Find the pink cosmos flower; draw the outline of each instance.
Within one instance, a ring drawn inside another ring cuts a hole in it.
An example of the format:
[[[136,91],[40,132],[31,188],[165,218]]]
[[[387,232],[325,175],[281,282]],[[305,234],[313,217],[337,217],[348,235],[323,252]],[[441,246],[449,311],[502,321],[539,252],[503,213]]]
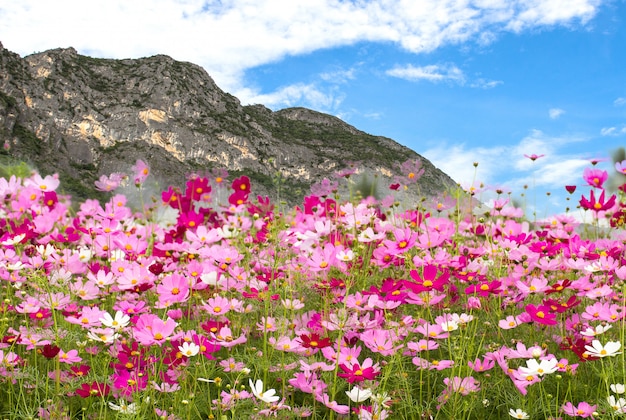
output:
[[[237,362],[233,357],[226,359],[219,362],[219,365],[223,368],[224,372],[238,372],[242,371],[245,367],[245,364],[242,362]]]
[[[577,405],[579,406],[574,406],[572,402],[567,401],[561,408],[562,411],[569,416],[574,417],[579,417],[583,418],[592,417],[597,408],[597,405],[591,405],[586,402],[582,402]]]
[[[102,310],[97,307],[83,307],[80,315],[76,317],[72,316],[67,316],[66,319],[67,322],[80,325],[84,328],[99,327],[101,324],[100,318],[107,312]]]
[[[360,340],[373,352],[382,354],[384,356],[388,356],[396,353],[403,345],[395,346],[393,344],[399,342],[397,335],[390,332],[390,331],[382,329],[370,329],[361,333]]]
[[[407,342],[407,348],[415,352],[419,352],[433,350],[439,348],[439,344],[435,341],[426,339],[422,339],[416,342]]]
[[[29,187],[33,187],[42,191],[54,191],[59,186],[60,182],[57,175],[49,175],[43,178],[36,172],[32,177],[25,180],[24,182],[24,186]]]
[[[150,170],[148,166],[145,162],[141,160],[137,160],[135,165],[132,168],[134,172],[134,179],[135,185],[139,186],[144,183],[150,172]]]
[[[444,339],[448,337],[449,333],[444,331],[440,325],[436,324],[430,324],[426,323],[417,327],[416,327],[414,331],[420,333],[428,338],[439,339]]]
[[[154,314],[147,313],[139,316],[135,326],[133,328],[134,338],[141,344],[147,346],[155,344],[161,345],[172,335],[178,324],[170,318],[168,318],[164,321]]]
[[[349,414],[350,410],[349,406],[340,404],[335,401],[330,401],[329,395],[325,393],[319,393],[315,395],[316,400],[322,403],[327,407],[339,414],[344,415]]]
[[[229,326],[222,326],[217,333],[210,333],[211,338],[212,338],[214,343],[223,347],[229,348],[247,342],[247,337],[244,331],[239,337],[233,337],[233,334]]]
[[[229,312],[230,308],[230,303],[229,299],[219,295],[209,299],[203,307],[211,316],[217,316],[224,315]]]
[[[77,363],[82,361],[82,358],[78,356],[78,350],[73,349],[67,352],[66,352],[62,350],[59,352],[59,361],[62,363],[70,364]]]
[[[107,192],[113,191],[118,188],[121,183],[126,176],[120,173],[113,173],[109,176],[103,175],[95,182],[96,189],[100,191]]]
[[[585,168],[583,172],[583,178],[587,183],[589,185],[595,188],[602,188],[603,184],[608,178],[608,172],[603,170],[597,169]]]
[[[415,245],[417,238],[418,234],[410,228],[406,228],[402,229],[394,229],[393,234],[396,240],[384,240],[383,242],[388,249],[395,255],[401,254],[408,251]]]
[[[190,295],[189,286],[189,280],[183,276],[175,273],[174,273],[163,278],[157,287],[157,291],[161,307],[168,307],[175,303],[185,302]]]
[[[491,369],[495,366],[495,362],[493,359],[485,357],[484,360],[482,360],[477,358],[474,362],[470,361],[468,361],[468,366],[472,369],[477,372],[482,372],[487,371]]]

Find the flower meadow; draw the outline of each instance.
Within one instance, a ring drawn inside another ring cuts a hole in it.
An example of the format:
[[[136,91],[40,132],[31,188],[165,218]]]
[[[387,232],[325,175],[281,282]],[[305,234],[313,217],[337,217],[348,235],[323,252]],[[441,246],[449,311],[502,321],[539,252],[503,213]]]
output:
[[[139,160],[130,175],[116,173],[100,178],[95,185],[109,200],[74,203],[60,192],[58,177],[33,174],[26,178],[0,178],[0,289],[2,293],[0,327],[0,419],[243,419],[247,418],[312,419],[609,419],[626,417],[624,341],[626,258],[623,225],[626,214],[625,186],[613,193],[603,188],[609,174],[592,166],[582,174],[580,185],[565,187],[590,222],[585,229],[571,213],[531,222],[502,194],[490,207],[475,211],[476,198],[464,193],[413,204],[402,198],[404,189],[419,188],[420,161],[404,164],[405,175],[395,180],[384,199],[337,196],[339,182],[353,183],[351,170],[313,186],[301,205],[289,209],[255,194],[247,176],[229,180],[225,171],[189,176],[183,188],[171,187],[152,197],[145,186],[151,170]],[[626,174],[626,161],[616,165],[616,174]]]

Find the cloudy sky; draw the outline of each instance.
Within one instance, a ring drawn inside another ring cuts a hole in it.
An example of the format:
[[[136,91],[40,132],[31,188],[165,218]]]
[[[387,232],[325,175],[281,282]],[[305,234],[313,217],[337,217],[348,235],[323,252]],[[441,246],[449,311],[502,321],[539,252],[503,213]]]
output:
[[[47,49],[72,46],[85,55],[109,58],[135,58],[161,54],[202,65],[222,89],[238,97],[244,104],[261,103],[275,110],[298,105],[333,114],[368,133],[389,137],[417,151],[464,186],[484,184],[486,199],[494,188],[509,189],[516,198],[527,188],[522,201],[536,203],[539,216],[563,211],[566,206],[564,184],[583,184],[580,175],[592,158],[609,158],[611,151],[626,144],[626,0],[169,0],[59,0],[53,1],[24,0],[0,2],[0,40],[4,47],[23,56]],[[532,163],[524,154],[546,155]]]

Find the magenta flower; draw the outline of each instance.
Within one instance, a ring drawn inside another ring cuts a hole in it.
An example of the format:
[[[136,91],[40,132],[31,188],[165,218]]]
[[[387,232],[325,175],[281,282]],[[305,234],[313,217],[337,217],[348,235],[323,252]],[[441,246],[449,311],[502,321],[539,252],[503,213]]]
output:
[[[525,157],[529,159],[534,162],[536,160],[540,158],[546,156],[543,154],[539,155],[535,154],[531,154],[531,155],[524,154],[524,158]]]
[[[581,197],[580,204],[584,209],[591,210],[596,213],[601,211],[605,211],[611,209],[615,205],[616,201],[616,197],[614,194],[605,202],[605,192],[603,189],[600,196],[597,201],[593,190],[591,189],[589,201],[583,196]]]
[[[583,178],[587,183],[589,185],[595,188],[601,188],[604,183],[608,178],[608,172],[603,170],[597,169],[585,168],[583,172]]]
[[[83,398],[94,397],[104,397],[108,395],[111,391],[110,386],[105,383],[100,383],[95,381],[90,384],[84,383],[74,392],[78,395]]]
[[[415,293],[419,293],[433,290],[443,291],[444,287],[449,281],[449,272],[445,269],[438,277],[438,268],[434,265],[427,265],[423,267],[423,273],[421,276],[417,270],[410,270],[410,276],[415,281],[405,281],[404,286]]]
[[[339,366],[343,372],[337,375],[346,379],[348,383],[361,382],[374,379],[381,373],[378,369],[378,364],[373,364],[372,358],[366,358],[362,364],[359,364],[357,360],[353,363],[343,364]]]
[[[536,306],[532,304],[525,305],[526,312],[530,315],[531,319],[536,322],[545,325],[557,325],[556,315],[550,312],[550,308],[544,305]]]

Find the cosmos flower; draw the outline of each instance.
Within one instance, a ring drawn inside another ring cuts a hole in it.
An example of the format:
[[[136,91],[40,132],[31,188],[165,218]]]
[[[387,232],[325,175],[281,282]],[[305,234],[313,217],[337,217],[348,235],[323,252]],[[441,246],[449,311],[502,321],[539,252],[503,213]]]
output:
[[[599,340],[593,340],[591,346],[587,345],[584,347],[591,356],[600,358],[614,356],[622,353],[618,351],[621,347],[621,342],[615,342],[609,341],[603,346]]]
[[[275,403],[281,399],[276,393],[276,389],[268,389],[267,391],[263,391],[263,381],[259,379],[253,383],[252,379],[249,379],[249,385],[255,397],[269,404]]]

